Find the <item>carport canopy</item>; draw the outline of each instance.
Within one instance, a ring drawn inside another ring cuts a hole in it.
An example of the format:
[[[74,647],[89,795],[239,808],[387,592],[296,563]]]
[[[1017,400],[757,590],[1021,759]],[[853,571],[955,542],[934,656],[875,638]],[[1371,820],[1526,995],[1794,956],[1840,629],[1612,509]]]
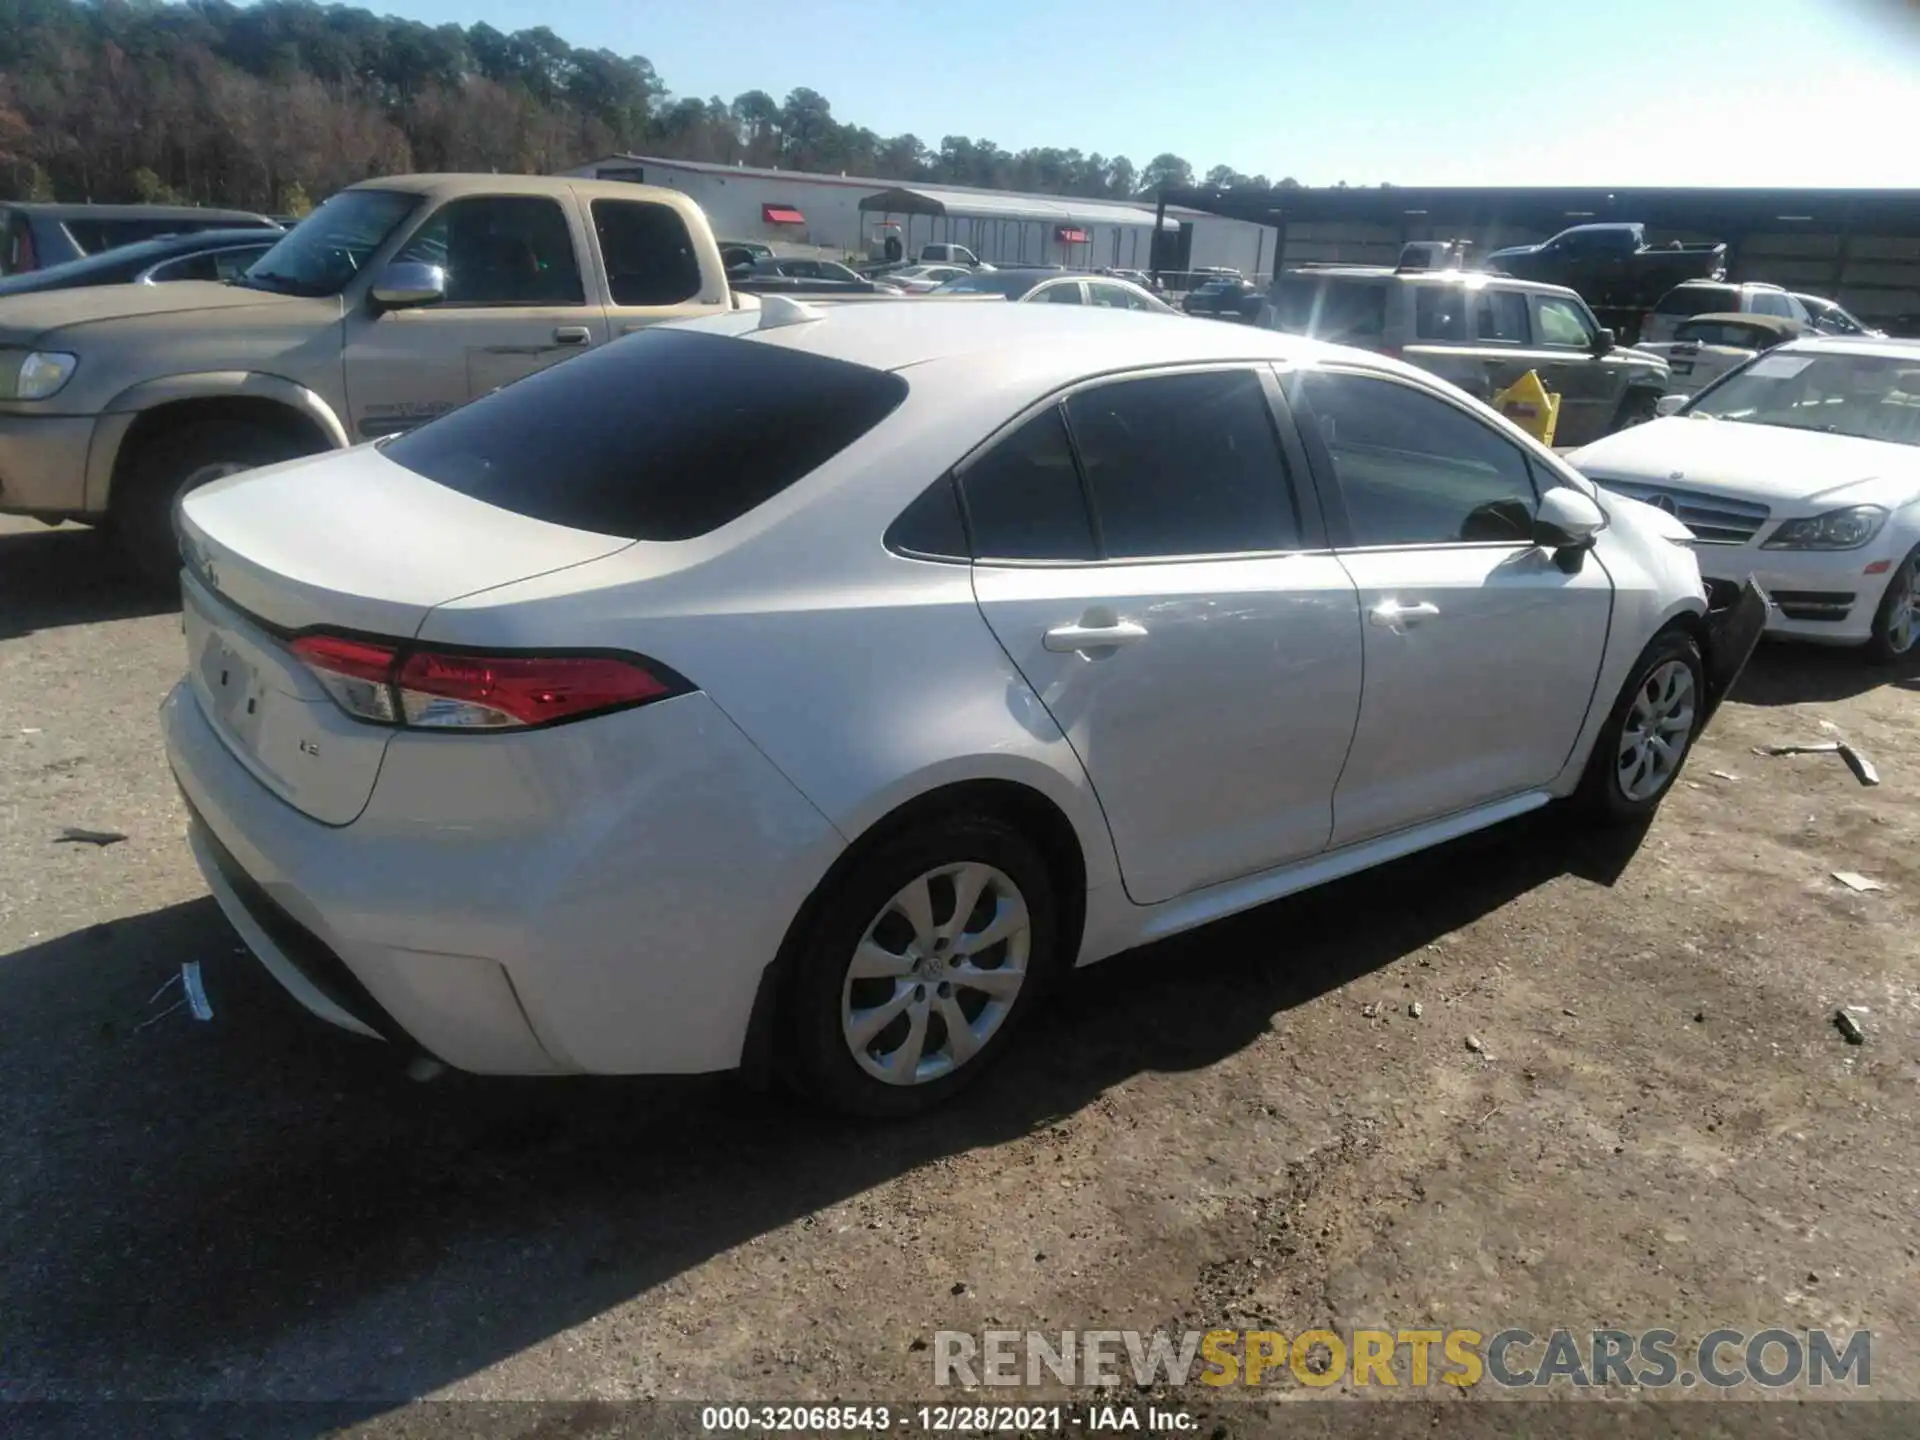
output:
[[[1035,222],[1078,229],[1097,223],[1153,229],[1154,216],[1146,206],[1065,196],[1049,197],[934,187],[893,187],[861,199],[858,209],[871,213]],[[1177,232],[1178,221],[1165,220],[1161,228]]]

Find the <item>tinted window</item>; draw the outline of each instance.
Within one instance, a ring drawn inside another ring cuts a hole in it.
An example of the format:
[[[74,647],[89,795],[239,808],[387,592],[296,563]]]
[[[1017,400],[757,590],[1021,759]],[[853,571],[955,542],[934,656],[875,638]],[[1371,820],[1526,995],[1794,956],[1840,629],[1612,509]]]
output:
[[[1416,338],[1427,340],[1462,341],[1466,338],[1466,294],[1463,288],[1450,285],[1422,285],[1415,288]]]
[[[1071,447],[1057,407],[1049,407],[967,466],[962,476],[962,487],[975,555],[982,558],[1068,560],[1096,559],[1093,536]]]
[[[1257,375],[1248,370],[1160,376],[1114,383],[1078,393],[1067,401],[1067,411],[1097,517],[1104,555],[1112,557],[1219,554],[1297,548],[1300,535],[1268,399]]]
[[[155,283],[191,280],[214,280],[221,277],[214,256],[209,253],[178,258],[158,265],[148,272],[148,279]]]
[[[1475,306],[1477,333],[1480,339],[1523,344],[1532,343],[1526,295],[1521,292],[1489,288],[1481,291],[1476,298]]]
[[[1386,284],[1288,276],[1275,283],[1270,294],[1275,328],[1332,342],[1363,346],[1378,345],[1384,337]]]
[[[1524,542],[1530,538],[1536,499],[1528,464],[1521,450],[1485,424],[1436,398],[1391,381],[1311,372],[1301,378],[1301,389],[1333,467],[1354,545],[1371,546],[1496,541]]]
[[[458,492],[517,513],[572,528],[645,540],[679,540],[706,533],[748,512],[810,473],[880,423],[907,395],[907,383],[895,375],[791,349],[723,336],[650,329],[507,386],[383,446],[386,457]]]
[[[1046,303],[1078,305],[1083,303],[1078,282],[1069,281],[1045,286],[1037,290],[1031,298],[1034,303]]]
[[[1538,310],[1541,343],[1550,346],[1589,348],[1594,341],[1595,335],[1582,308],[1570,301],[1554,297],[1544,297],[1539,301]]]
[[[907,555],[955,560],[965,560],[970,554],[954,481],[951,476],[945,476],[927,489],[897,518],[886,534],[884,543],[891,549]]]
[[[1723,311],[1735,311],[1739,309],[1737,294],[1731,286],[1691,285],[1676,287],[1661,298],[1655,306],[1655,313],[1662,315],[1686,316]]]
[[[1788,297],[1783,293],[1767,291],[1755,291],[1753,297],[1752,312],[1787,318],[1795,318],[1793,307]]]
[[[435,213],[407,243],[395,260],[444,266],[447,276],[446,306],[583,305],[584,294],[571,233],[561,206],[551,199],[529,196],[484,196],[451,201]]]
[[[618,306],[676,305],[698,296],[701,288],[700,267],[689,232],[678,211],[669,206],[637,201],[593,200],[590,210],[607,272],[612,300]]]

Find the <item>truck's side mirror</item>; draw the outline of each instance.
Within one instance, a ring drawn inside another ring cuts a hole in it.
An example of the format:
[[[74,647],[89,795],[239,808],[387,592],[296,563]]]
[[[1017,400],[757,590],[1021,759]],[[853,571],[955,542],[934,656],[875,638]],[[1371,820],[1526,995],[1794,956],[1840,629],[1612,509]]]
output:
[[[1604,355],[1612,352],[1617,346],[1617,336],[1613,329],[1604,327],[1598,330],[1593,343],[1593,353],[1597,355]]]
[[[399,262],[386,265],[375,278],[370,294],[373,305],[382,310],[412,308],[439,303],[445,299],[447,291],[446,271],[440,266],[414,262]]]

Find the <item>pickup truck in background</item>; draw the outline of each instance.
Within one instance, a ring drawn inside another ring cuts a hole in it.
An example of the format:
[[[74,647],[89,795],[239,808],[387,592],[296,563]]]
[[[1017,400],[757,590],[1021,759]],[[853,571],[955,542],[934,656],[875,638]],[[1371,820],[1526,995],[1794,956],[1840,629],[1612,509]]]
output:
[[[112,286],[0,298],[0,512],[110,524],[121,545],[148,574],[170,581],[177,571],[171,511],[179,494],[222,475],[404,431],[527,374],[659,321],[721,313],[758,302],[731,292],[718,246],[699,205],[675,190],[626,183],[525,176],[441,174],[382,178],[340,191],[284,237],[233,284],[188,280],[161,286]]]
[[[1582,224],[1563,231],[1540,244],[1497,249],[1489,253],[1482,262],[1487,270],[1573,289],[1611,324],[1617,319],[1611,312],[1641,314],[1663,295],[1687,279],[1723,279],[1726,272],[1726,244],[1649,246],[1643,223]]]

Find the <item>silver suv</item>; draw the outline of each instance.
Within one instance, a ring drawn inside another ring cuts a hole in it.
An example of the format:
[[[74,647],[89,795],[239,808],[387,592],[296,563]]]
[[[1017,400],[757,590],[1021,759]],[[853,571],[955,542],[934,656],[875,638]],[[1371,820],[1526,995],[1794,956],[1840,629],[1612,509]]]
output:
[[[1617,345],[1612,332],[1600,326],[1585,302],[1571,289],[1474,271],[1324,265],[1290,271],[1276,278],[1259,316],[1263,326],[1403,357],[1485,401],[1533,369],[1549,390],[1562,396],[1555,444],[1582,445],[1616,429],[1652,418],[1669,382],[1668,366],[1655,356]]]

